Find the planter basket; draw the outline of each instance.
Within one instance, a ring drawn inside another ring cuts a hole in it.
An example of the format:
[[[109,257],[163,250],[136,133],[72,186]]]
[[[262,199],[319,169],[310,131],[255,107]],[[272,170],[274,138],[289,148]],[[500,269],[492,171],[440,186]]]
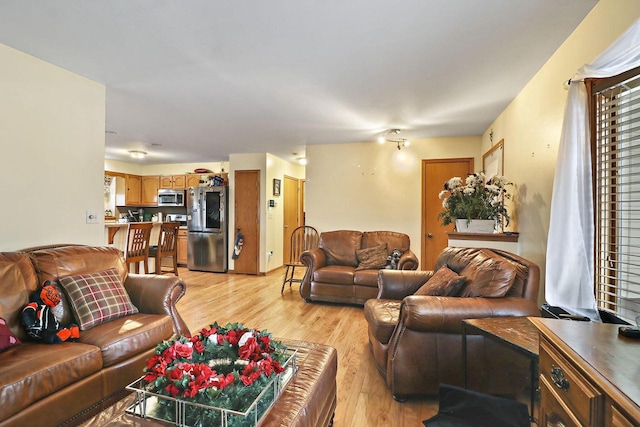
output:
[[[456,219],[456,228],[457,232],[464,233],[495,233],[496,220],[481,220],[475,219],[471,220],[463,219]]]

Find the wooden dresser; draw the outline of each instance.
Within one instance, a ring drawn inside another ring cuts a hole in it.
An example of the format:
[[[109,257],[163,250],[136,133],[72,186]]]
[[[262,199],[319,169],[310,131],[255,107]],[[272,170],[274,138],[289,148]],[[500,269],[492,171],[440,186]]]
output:
[[[539,426],[640,426],[640,340],[618,336],[618,325],[542,318],[529,318],[540,332],[539,366],[540,390]]]

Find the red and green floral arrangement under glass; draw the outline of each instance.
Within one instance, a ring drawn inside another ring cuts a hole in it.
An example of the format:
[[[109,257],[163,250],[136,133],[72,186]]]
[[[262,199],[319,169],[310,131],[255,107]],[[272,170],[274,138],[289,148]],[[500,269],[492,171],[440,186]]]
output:
[[[243,413],[260,397],[256,406],[258,420],[274,400],[273,378],[284,371],[283,365],[292,357],[286,346],[273,339],[267,330],[248,329],[238,322],[221,326],[215,323],[192,336],[182,335],[161,343],[156,347],[155,354],[147,362],[144,376],[140,382],[145,390],[171,399],[158,399],[157,417],[183,425],[182,420],[176,420],[176,400],[193,403],[182,417],[185,424],[191,426],[202,426],[221,425],[222,412],[206,409],[212,407]],[[223,423],[230,426],[253,425],[253,421],[244,417],[234,416]]]

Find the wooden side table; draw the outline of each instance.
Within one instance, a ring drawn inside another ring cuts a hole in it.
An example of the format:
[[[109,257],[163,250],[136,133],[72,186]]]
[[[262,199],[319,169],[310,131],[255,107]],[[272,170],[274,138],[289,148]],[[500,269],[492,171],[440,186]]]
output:
[[[531,389],[530,406],[530,419],[535,422],[534,407],[537,394],[539,335],[538,330],[527,317],[494,317],[493,318],[463,319],[462,354],[462,375],[464,388],[467,388],[467,354],[466,350],[467,342],[466,338],[467,334],[474,335],[481,335],[496,342],[507,346],[530,360]]]

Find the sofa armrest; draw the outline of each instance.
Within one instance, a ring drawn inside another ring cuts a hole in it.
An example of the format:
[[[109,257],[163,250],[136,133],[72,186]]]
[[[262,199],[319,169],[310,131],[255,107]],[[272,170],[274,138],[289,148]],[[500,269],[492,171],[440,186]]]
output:
[[[299,289],[300,296],[306,301],[309,300],[311,289],[311,279],[315,270],[326,265],[326,256],[324,251],[318,247],[304,252],[300,256],[300,261],[306,266],[306,270]]]
[[[417,257],[411,250],[406,250],[408,251],[404,252],[400,259],[399,258],[397,269],[400,270],[418,270],[419,261]]]
[[[132,302],[138,309],[141,313],[152,314],[164,314],[168,315],[172,318],[174,326],[174,333],[179,334],[191,335],[186,324],[176,309],[176,304],[184,294],[186,290],[186,285],[181,277],[171,276],[128,274],[124,284],[126,289]]]
[[[502,298],[485,298],[479,297],[473,298],[427,296],[412,295],[403,299],[400,311],[399,322],[409,329],[416,331],[462,334],[462,319],[513,316],[540,316],[540,311],[536,303],[530,300],[516,297]]]
[[[425,283],[430,279],[434,272],[430,271],[392,270],[383,269],[378,272],[378,299],[388,299],[401,300],[407,296],[412,295]]]

